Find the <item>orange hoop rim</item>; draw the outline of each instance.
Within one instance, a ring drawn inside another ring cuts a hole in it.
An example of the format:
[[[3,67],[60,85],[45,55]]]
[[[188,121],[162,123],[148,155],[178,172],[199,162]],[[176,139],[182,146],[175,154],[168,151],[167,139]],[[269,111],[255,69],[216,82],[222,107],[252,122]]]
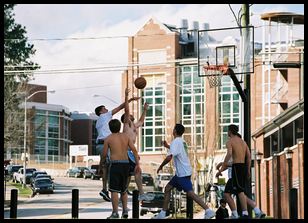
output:
[[[203,68],[204,70],[209,71],[219,71],[223,74],[226,74],[229,67],[226,65],[204,65]],[[211,75],[209,76],[215,75],[213,76],[218,75],[220,74],[217,73],[215,74],[207,74],[208,76]]]

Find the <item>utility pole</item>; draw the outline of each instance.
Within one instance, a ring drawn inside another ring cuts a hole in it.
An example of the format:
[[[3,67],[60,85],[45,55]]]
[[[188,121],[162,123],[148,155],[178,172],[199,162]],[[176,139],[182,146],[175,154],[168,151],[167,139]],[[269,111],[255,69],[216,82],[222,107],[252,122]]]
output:
[[[242,43],[243,50],[242,48],[243,61],[245,65],[243,70],[244,76],[244,92],[246,96],[247,101],[245,102],[244,103],[244,139],[248,146],[251,154],[251,125],[250,121],[251,117],[251,109],[250,111],[251,106],[250,89],[250,77],[249,73],[250,65],[250,56],[255,52],[250,52],[250,48],[251,49],[249,45],[250,41],[250,36],[249,29],[245,28],[243,29],[242,30],[242,37],[243,45]],[[249,4],[243,4],[242,7],[241,25],[242,27],[246,27],[248,26],[250,22],[249,13]],[[252,198],[251,176],[248,180],[247,178],[246,187],[246,193],[247,197]],[[250,217],[252,217],[252,211],[251,207],[247,206],[248,208],[248,212]],[[249,173],[252,173],[251,169]]]

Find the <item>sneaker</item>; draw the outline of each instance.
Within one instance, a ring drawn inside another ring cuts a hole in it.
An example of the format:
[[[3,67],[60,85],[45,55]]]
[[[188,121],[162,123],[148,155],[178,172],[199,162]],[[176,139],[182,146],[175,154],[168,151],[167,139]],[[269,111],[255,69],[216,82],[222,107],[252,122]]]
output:
[[[209,209],[208,208],[205,212],[204,217],[204,219],[210,219],[214,217],[215,216],[215,212],[213,210]]]
[[[99,195],[103,197],[104,200],[110,202],[111,200],[111,198],[109,196],[108,191],[104,190],[101,190],[99,193]]]
[[[109,219],[118,219],[119,218],[119,214],[114,212],[112,212],[112,214],[108,217],[106,218]]]
[[[124,210],[123,209],[122,216],[121,218],[127,219],[128,217],[128,209]]]
[[[242,216],[238,218],[240,219],[249,219],[251,218],[247,215],[242,215]]]
[[[166,218],[166,213],[160,212],[158,212],[160,213],[156,215],[151,219],[162,219]]]
[[[261,211],[260,213],[256,214],[255,215],[256,220],[257,219],[261,219],[266,217],[266,214]]]
[[[237,215],[235,215],[232,213],[230,218],[233,219],[238,219],[240,217]]]
[[[138,196],[138,200],[141,201],[145,200],[146,201],[150,201],[154,199],[154,194],[149,194],[145,193],[143,194],[142,194]]]

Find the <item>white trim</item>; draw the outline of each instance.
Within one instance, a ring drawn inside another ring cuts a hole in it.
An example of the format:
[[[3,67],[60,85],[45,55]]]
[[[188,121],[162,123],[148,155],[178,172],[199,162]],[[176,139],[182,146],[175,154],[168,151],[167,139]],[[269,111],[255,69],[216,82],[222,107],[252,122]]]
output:
[[[32,109],[32,107],[35,107],[36,110],[45,110],[58,112],[62,112],[64,109],[64,112],[68,114],[70,113],[68,108],[64,106],[60,105],[52,104],[41,103],[35,102],[27,102],[27,109]]]
[[[304,115],[304,112],[302,111],[292,117],[288,120],[280,125],[281,128],[287,125],[293,121],[294,121],[301,116]]]
[[[142,50],[138,50],[138,53],[143,52],[153,52],[162,51],[166,52],[166,49],[164,48],[156,48],[158,49],[154,49]]]
[[[164,75],[167,73],[165,72],[148,72],[144,73],[140,73],[138,74],[146,76],[155,75]]]
[[[284,122],[280,125],[276,124],[280,127],[277,127],[268,132],[264,134],[264,138],[268,137],[270,135],[275,132],[279,130],[279,128],[282,128],[294,121],[298,118],[302,116],[303,114],[304,116],[304,112],[302,111],[292,117],[286,121]]]
[[[273,129],[265,134],[264,133],[264,138],[268,137],[270,135],[279,130],[279,127],[277,127]]]

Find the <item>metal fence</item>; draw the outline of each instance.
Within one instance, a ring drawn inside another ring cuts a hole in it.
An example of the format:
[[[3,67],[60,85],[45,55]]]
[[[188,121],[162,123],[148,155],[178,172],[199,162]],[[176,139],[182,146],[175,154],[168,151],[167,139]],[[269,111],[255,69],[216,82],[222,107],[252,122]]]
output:
[[[39,155],[29,154],[27,158],[27,166],[31,167],[44,168],[45,168],[65,169],[69,168],[70,163],[69,158],[69,156],[49,155]],[[24,163],[24,157],[20,154],[14,154],[9,157],[5,157],[10,160],[11,160],[11,164],[18,164],[23,165]],[[78,165],[83,166],[84,164],[84,160],[80,161],[77,159],[75,163]]]

